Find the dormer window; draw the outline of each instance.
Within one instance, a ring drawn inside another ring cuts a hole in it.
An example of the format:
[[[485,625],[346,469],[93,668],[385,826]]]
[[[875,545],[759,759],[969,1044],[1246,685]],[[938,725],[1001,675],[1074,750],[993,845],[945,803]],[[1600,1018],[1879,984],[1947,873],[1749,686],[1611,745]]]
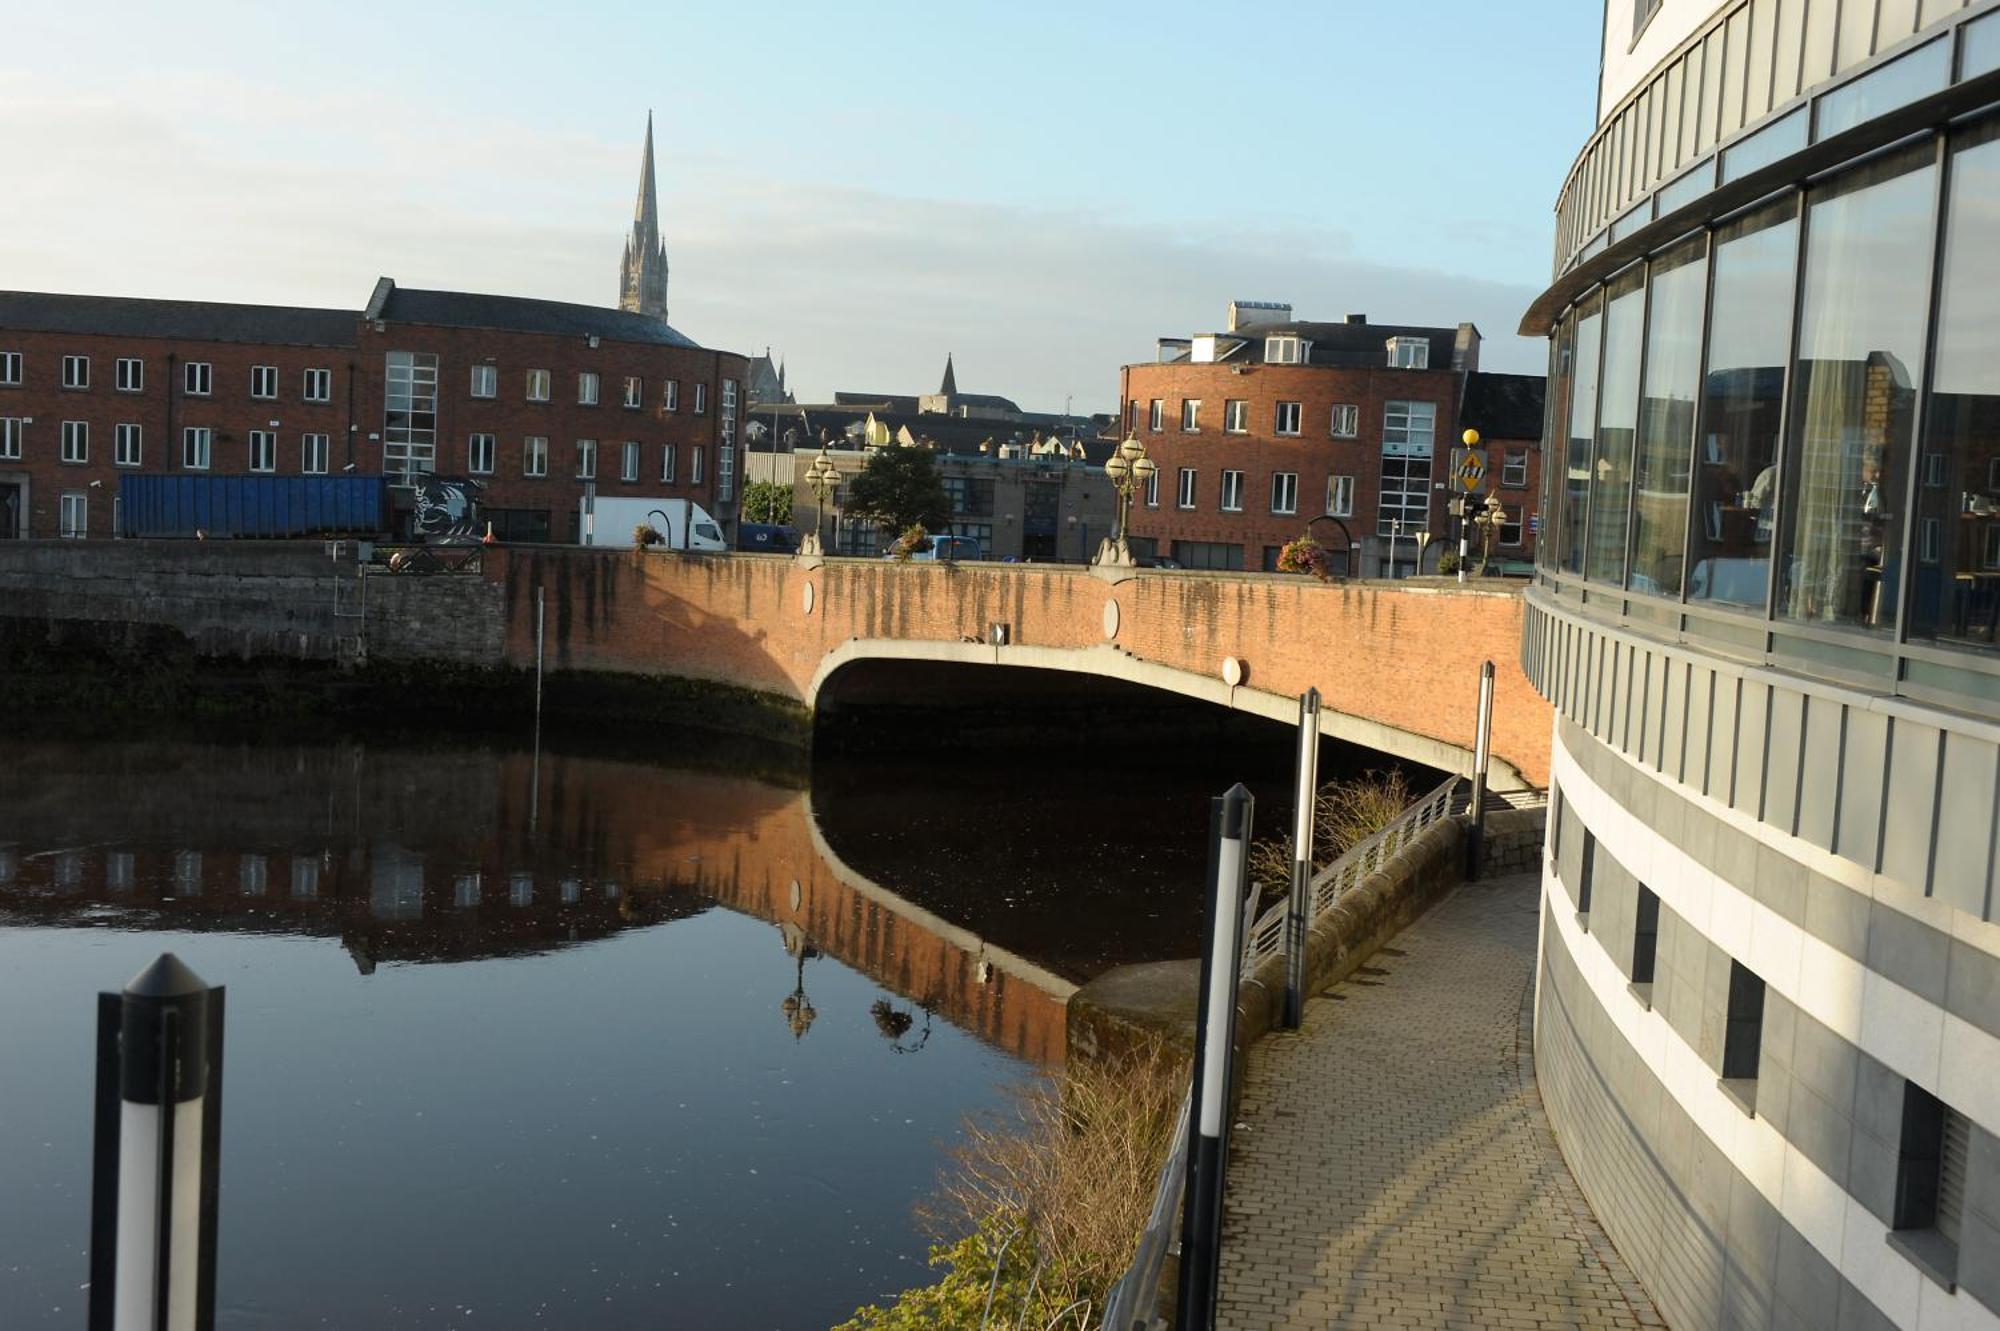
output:
[[[1292,335],[1266,337],[1264,360],[1269,364],[1303,364],[1311,345]]]
[[[1428,369],[1430,344],[1427,338],[1395,337],[1387,342],[1388,366],[1392,368]]]

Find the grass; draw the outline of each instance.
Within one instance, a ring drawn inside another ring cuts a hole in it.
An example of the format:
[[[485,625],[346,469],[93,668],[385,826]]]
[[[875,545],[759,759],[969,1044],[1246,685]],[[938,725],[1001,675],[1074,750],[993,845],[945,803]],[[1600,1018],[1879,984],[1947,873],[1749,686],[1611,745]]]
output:
[[[1319,788],[1316,799],[1312,867],[1316,874],[1348,850],[1389,825],[1413,803],[1415,797],[1402,771],[1384,772],[1370,771],[1351,779],[1332,782]],[[1248,869],[1252,881],[1262,884],[1264,904],[1282,898],[1289,892],[1293,865],[1293,840],[1288,833],[1277,837],[1260,839],[1251,846]]]

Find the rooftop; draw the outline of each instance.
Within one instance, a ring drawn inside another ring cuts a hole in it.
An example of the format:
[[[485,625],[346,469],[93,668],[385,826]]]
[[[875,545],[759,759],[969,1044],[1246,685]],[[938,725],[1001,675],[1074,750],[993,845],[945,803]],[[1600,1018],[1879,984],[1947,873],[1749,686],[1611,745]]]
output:
[[[0,291],[0,327],[14,331],[162,338],[213,342],[345,347],[356,345],[356,312],[349,310],[52,293]]]
[[[380,278],[365,312],[365,318],[434,326],[490,329],[574,337],[595,336],[622,342],[689,348],[699,345],[657,317],[619,309],[521,297],[398,287],[391,278]]]

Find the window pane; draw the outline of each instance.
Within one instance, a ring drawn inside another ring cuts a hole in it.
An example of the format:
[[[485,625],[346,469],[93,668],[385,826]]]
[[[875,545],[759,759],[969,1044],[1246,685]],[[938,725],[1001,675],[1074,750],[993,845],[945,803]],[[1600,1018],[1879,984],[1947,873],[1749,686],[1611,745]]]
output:
[[[1691,600],[1718,601],[1761,609],[1765,602],[1773,532],[1777,445],[1786,365],[1798,226],[1792,202],[1785,201],[1716,232],[1713,306],[1710,315],[1708,368],[1703,391],[1702,441],[1695,467],[1695,514],[1689,556],[1688,594]]]
[[[1565,480],[1558,538],[1558,565],[1569,572],[1582,573],[1584,548],[1583,527],[1586,511],[1593,433],[1596,415],[1598,362],[1602,331],[1602,316],[1600,300],[1595,296],[1580,310],[1575,337],[1574,384],[1571,394],[1565,462]]]
[[[1991,294],[2000,288],[2000,253],[1991,242],[2000,221],[2000,124],[1991,123],[1954,155],[1947,213],[1934,374],[1926,443],[1917,491],[1911,636],[1994,649],[2000,622],[2000,317]]]
[[[1612,286],[1605,321],[1600,413],[1592,470],[1587,575],[1594,580],[1622,583],[1624,573],[1624,555],[1631,499],[1632,464],[1644,311],[1643,275],[1634,272]]]
[[[1778,602],[1785,617],[1887,630],[1895,620],[1901,506],[1917,384],[1921,379],[1927,304],[1926,273],[1933,236],[1933,172],[1928,146],[1861,168],[1815,197],[1810,209],[1794,405],[1798,463],[1788,481],[1796,490],[1796,514]]]
[[[1634,538],[1630,585],[1633,590],[1677,598],[1681,588],[1687,500],[1700,366],[1700,344],[1706,272],[1704,244],[1698,239],[1653,264],[1648,322],[1645,390],[1640,409],[1633,471],[1636,489],[1633,501]]]
[[[1568,400],[1572,385],[1572,364],[1574,352],[1574,316],[1567,314],[1552,340],[1550,370],[1545,405],[1545,422],[1543,437],[1547,450],[1558,449],[1568,421]],[[1545,465],[1542,470],[1540,513],[1551,516],[1556,509],[1555,468]],[[1537,561],[1546,566],[1555,564],[1555,541],[1537,542]]]

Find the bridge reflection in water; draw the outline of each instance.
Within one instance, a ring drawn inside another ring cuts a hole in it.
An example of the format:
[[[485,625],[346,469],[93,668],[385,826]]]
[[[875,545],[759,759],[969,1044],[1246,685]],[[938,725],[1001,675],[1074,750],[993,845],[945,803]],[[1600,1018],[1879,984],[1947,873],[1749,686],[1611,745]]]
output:
[[[0,924],[88,924],[160,930],[268,932],[337,938],[364,975],[381,965],[459,962],[551,951],[722,908],[778,925],[775,943],[803,962],[823,953],[856,968],[922,1012],[940,1016],[1002,1050],[1046,1066],[1062,1062],[1069,981],[900,897],[840,862],[815,824],[808,792],[758,780],[598,757],[459,749],[377,749],[352,745],[265,747],[151,743],[116,746],[114,762],[95,746],[13,745],[0,799]],[[916,1014],[878,1014],[886,1037]],[[787,1015],[802,1036],[795,1001]]]

